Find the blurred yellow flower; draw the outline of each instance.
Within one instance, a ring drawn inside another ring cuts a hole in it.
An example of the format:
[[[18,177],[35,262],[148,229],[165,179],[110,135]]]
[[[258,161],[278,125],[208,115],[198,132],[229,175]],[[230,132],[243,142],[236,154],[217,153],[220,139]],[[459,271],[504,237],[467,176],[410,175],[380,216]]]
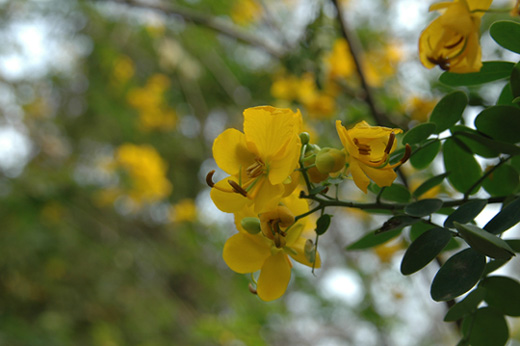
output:
[[[162,74],[155,74],[150,77],[143,88],[136,88],[129,91],[127,98],[129,104],[137,110],[139,114],[139,126],[141,130],[146,131],[154,130],[165,131],[173,130],[177,122],[177,114],[173,109],[168,106],[164,96],[165,92],[171,83],[169,78]]]
[[[321,267],[321,261],[318,253],[313,254],[315,263],[311,262],[305,248],[309,240],[301,235],[307,223],[304,218],[294,222],[296,215],[301,215],[309,210],[307,202],[302,199],[298,198],[299,193],[294,193],[283,199],[281,205],[259,215],[262,232],[253,235],[238,227],[239,232],[228,239],[224,246],[223,257],[227,265],[234,271],[238,273],[253,273],[260,270],[260,275],[258,279],[256,292],[261,299],[265,301],[275,300],[283,295],[286,290],[290,280],[292,264],[288,256],[307,266],[317,268]],[[257,215],[252,208],[248,208],[235,215],[237,227],[243,217]]]
[[[213,146],[213,156],[218,166],[230,176],[214,184],[208,181],[212,186],[211,197],[216,206],[224,212],[236,212],[248,205],[253,205],[256,213],[275,208],[282,197],[286,193],[285,188],[288,178],[298,166],[301,143],[299,136],[301,131],[302,121],[300,111],[294,112],[289,109],[282,109],[269,106],[261,106],[244,110],[244,133],[234,129],[227,129],[215,139]]]
[[[230,15],[232,20],[236,23],[244,26],[252,23],[257,21],[262,15],[263,11],[261,4],[254,0],[235,0],[231,9]]]
[[[385,263],[389,263],[390,261],[397,252],[403,249],[403,245],[400,239],[399,241],[395,242],[388,242],[380,245],[373,248],[374,253],[378,256],[381,262]]]
[[[172,192],[172,185],[166,177],[167,166],[165,161],[161,158],[158,152],[150,145],[144,145],[124,144],[117,148],[115,160],[117,167],[123,170],[127,173],[129,186],[125,191],[132,200],[139,205],[145,203],[152,203],[165,198]]]
[[[428,99],[422,98],[418,96],[413,96],[407,100],[405,105],[405,109],[412,119],[421,122],[426,122],[429,116],[433,110],[438,101],[433,99]]]
[[[482,66],[481,57],[481,49],[479,41],[479,37],[481,18],[485,11],[490,7],[492,0],[456,0],[452,2],[442,2],[430,6],[430,11],[439,10],[443,11],[440,17],[434,20],[422,33],[419,40],[419,53],[420,59],[423,65],[428,68],[432,68],[438,65],[441,69],[457,73],[478,72]]]
[[[197,207],[192,199],[183,199],[176,204],[172,206],[171,211],[171,215],[170,219],[174,222],[194,222],[197,218]]]
[[[402,130],[376,126],[370,126],[364,121],[357,124],[351,129],[347,130],[338,119],[336,123],[337,132],[347,153],[347,162],[349,165],[349,170],[357,187],[367,194],[367,188],[371,178],[379,187],[390,186],[396,178],[396,174],[393,169],[402,163],[392,165],[388,164],[389,156],[396,148],[395,134],[402,133]]]
[[[115,60],[112,72],[113,83],[116,85],[124,84],[134,76],[135,70],[134,64],[132,60],[126,55],[122,55]]]
[[[339,38],[335,40],[333,46],[332,51],[326,56],[325,61],[328,67],[329,78],[333,79],[340,78],[348,78],[356,73],[354,62],[352,57],[350,53],[349,47],[347,41],[343,38]]]

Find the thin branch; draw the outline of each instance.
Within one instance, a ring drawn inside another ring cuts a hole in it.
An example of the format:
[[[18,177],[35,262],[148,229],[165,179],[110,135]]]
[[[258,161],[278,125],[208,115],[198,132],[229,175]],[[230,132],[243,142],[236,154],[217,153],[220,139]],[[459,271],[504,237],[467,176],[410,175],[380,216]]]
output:
[[[364,73],[361,62],[360,57],[362,50],[358,42],[348,29],[343,13],[339,4],[339,0],[331,0],[336,9],[338,21],[340,25],[343,37],[348,42],[348,46],[361,83],[361,85],[365,92],[364,99],[371,111],[373,117],[377,124],[383,126],[392,126],[392,123],[385,114],[379,111],[375,103],[370,86],[369,86]]]
[[[254,36],[242,31],[240,31],[228,24],[211,16],[206,15],[192,10],[171,5],[166,6],[161,4],[144,3],[133,0],[105,0],[105,2],[114,2],[138,8],[142,8],[160,12],[168,16],[181,16],[185,21],[200,25],[241,42],[256,47],[261,48],[274,57],[280,58],[285,54],[270,44]],[[100,0],[96,2],[101,2]]]
[[[475,188],[476,188],[490,175],[499,167],[504,163],[508,161],[511,157],[510,155],[509,157],[505,158],[500,158],[500,162],[485,172],[482,177],[475,182],[464,194],[464,199],[467,200],[469,196]]]

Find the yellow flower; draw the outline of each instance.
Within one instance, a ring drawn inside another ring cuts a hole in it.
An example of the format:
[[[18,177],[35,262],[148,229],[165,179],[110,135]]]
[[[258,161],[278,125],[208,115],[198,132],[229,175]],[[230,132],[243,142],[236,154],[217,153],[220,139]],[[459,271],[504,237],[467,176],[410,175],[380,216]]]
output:
[[[407,159],[406,155],[400,162],[394,165],[388,165],[389,156],[396,148],[395,134],[402,133],[402,129],[394,129],[369,125],[364,121],[357,124],[352,129],[347,130],[338,119],[336,123],[337,132],[348,155],[347,161],[349,165],[349,170],[358,188],[367,194],[367,187],[371,178],[379,187],[390,186],[396,178],[396,174],[393,169],[399,165]]]
[[[443,14],[432,22],[422,33],[419,40],[419,51],[420,59],[423,65],[428,68],[432,68],[438,64],[444,70],[457,73],[478,72],[482,66],[481,57],[481,50],[479,42],[479,34],[481,18],[485,10],[487,10],[491,4],[492,0],[456,0],[453,2],[443,2],[435,4],[430,7],[430,11],[437,10],[444,10]]]
[[[211,197],[216,206],[224,212],[236,212],[248,205],[253,205],[256,213],[275,208],[282,197],[286,192],[285,187],[290,185],[291,175],[298,165],[301,143],[298,135],[301,131],[302,121],[300,111],[295,113],[288,109],[282,109],[269,106],[261,106],[244,110],[244,133],[234,129],[227,129],[215,139],[213,146],[213,156],[218,166],[231,176],[213,184],[211,180],[212,172],[208,176],[208,183],[212,188]]]
[[[230,15],[233,21],[238,24],[244,26],[256,21],[262,16],[263,10],[262,6],[257,1],[253,0],[235,0],[235,1],[232,7]]]
[[[170,212],[170,220],[174,222],[194,222],[197,218],[197,207],[192,199],[183,199],[173,206],[171,207]]]
[[[301,235],[306,225],[305,218],[299,220],[295,223],[295,215],[301,215],[309,210],[307,202],[298,198],[298,193],[294,193],[282,200],[282,204],[265,213],[259,215],[262,231],[254,235],[248,233],[240,226],[240,221],[243,217],[256,215],[252,208],[247,208],[235,215],[235,221],[240,232],[228,239],[224,246],[223,257],[227,265],[234,271],[241,274],[252,273],[260,270],[256,292],[263,301],[270,301],[281,297],[286,290],[290,280],[292,264],[289,256],[302,264],[312,267],[313,263],[309,261],[309,256],[306,256],[305,245],[309,240]],[[319,268],[322,264],[318,253],[316,253],[314,267]]]
[[[353,59],[349,48],[348,43],[344,38],[340,38],[335,40],[332,51],[328,55],[325,59],[329,69],[329,78],[333,79],[340,78],[347,78],[355,74],[355,67]]]
[[[127,194],[134,202],[138,204],[155,202],[167,197],[172,192],[172,185],[166,176],[167,171],[167,167],[166,163],[152,146],[148,145],[136,145],[127,143],[118,147],[116,154],[116,165],[128,173],[129,183]]]

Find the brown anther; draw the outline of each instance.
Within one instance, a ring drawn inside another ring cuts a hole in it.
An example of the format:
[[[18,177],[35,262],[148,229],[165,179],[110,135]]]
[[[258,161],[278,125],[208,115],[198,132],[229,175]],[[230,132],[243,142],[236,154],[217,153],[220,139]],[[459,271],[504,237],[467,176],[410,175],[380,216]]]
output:
[[[251,293],[257,295],[257,289],[250,283],[249,282],[248,288]]]
[[[354,138],[354,142],[357,147],[358,147],[358,151],[360,155],[370,155],[371,149],[369,145],[365,144],[361,144],[357,138]]]
[[[456,47],[458,45],[463,42],[464,38],[462,35],[459,40],[456,42],[450,45],[445,45],[444,47],[447,49],[452,49]]]
[[[263,173],[264,169],[264,165],[263,161],[259,158],[256,158],[254,163],[249,166],[246,170],[247,174],[250,178],[255,178],[259,176]]]
[[[389,136],[389,139],[386,147],[384,151],[387,154],[389,154],[392,148],[395,141],[395,136],[394,132],[391,132]]]
[[[405,148],[405,152],[404,156],[400,159],[400,163],[402,164],[404,163],[410,158],[412,150],[410,145],[408,144],[406,144]]]
[[[230,180],[228,180],[229,186],[230,184],[234,191],[240,194],[245,197],[247,197],[247,191],[242,188],[239,184],[234,181]]]
[[[325,194],[329,191],[329,187],[327,186],[319,193],[324,194]]]
[[[207,175],[206,178],[206,182],[209,187],[213,188],[215,185],[212,179],[214,174],[215,174],[215,170],[211,170]]]

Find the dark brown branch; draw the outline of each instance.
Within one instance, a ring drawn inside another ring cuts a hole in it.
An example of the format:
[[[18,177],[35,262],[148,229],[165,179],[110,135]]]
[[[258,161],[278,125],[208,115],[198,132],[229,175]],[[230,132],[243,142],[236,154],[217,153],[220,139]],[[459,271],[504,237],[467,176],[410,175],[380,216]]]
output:
[[[200,25],[241,42],[262,49],[274,57],[279,58],[283,56],[283,52],[281,52],[270,44],[254,36],[242,31],[237,30],[230,25],[214,17],[205,15],[201,13],[192,10],[171,5],[166,6],[161,4],[143,3],[139,1],[131,0],[105,0],[105,2],[113,2],[127,5],[133,7],[147,9],[157,11],[169,16],[181,16],[185,21]]]
[[[392,123],[385,114],[379,111],[375,103],[370,86],[369,86],[364,73],[360,58],[361,52],[362,50],[359,43],[351,33],[348,28],[339,3],[339,0],[331,0],[336,9],[338,21],[340,25],[343,37],[347,41],[350,53],[352,57],[362,87],[364,91],[364,99],[368,106],[376,123],[382,126],[392,126]]]

